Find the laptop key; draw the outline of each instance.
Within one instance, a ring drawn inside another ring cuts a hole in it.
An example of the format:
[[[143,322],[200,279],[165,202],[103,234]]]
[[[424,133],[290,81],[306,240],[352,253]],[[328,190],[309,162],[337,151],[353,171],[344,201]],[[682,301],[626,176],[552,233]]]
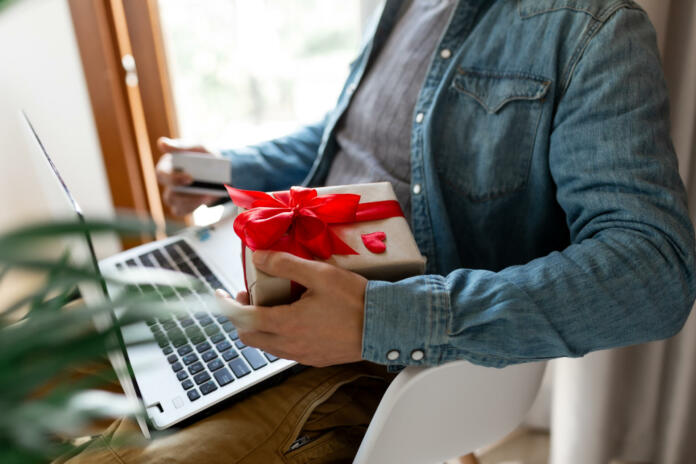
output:
[[[180,347],[177,351],[178,352],[180,356],[184,356],[192,352],[193,350],[191,346],[187,344],[185,345]]]
[[[228,369],[223,367],[222,369],[218,370],[213,374],[216,380],[221,387],[232,382],[234,379],[233,375],[229,371]]]
[[[228,319],[226,316],[218,314],[219,315],[215,315],[215,319],[221,324],[223,324],[230,321]]]
[[[214,391],[218,388],[216,384],[212,381],[211,381],[204,384],[199,387],[201,392],[205,395],[206,395]]]
[[[197,334],[190,336],[190,338],[191,342],[197,345],[201,344],[204,340],[205,342],[205,336],[201,333],[197,333]]]
[[[182,336],[183,337],[178,337],[172,340],[172,344],[177,348],[178,348],[186,344],[187,342],[186,338]]]
[[[225,361],[229,361],[232,359],[236,358],[238,355],[238,354],[235,349],[232,349],[225,351],[222,356]]]
[[[217,358],[217,353],[213,350],[208,350],[202,354],[202,359],[206,362],[208,362],[216,358]]]
[[[185,262],[179,262],[178,265],[180,271],[189,275],[195,276],[195,273],[191,267]]]
[[[171,365],[171,366],[174,372],[177,372],[183,369],[183,365],[179,362],[177,362]]]
[[[182,360],[186,366],[198,360],[198,358],[196,354],[195,353],[191,353],[182,358]]]
[[[193,382],[190,378],[187,378],[181,382],[182,387],[186,390],[187,390],[193,387],[194,383]]]
[[[207,342],[203,342],[197,345],[196,346],[196,350],[200,353],[202,353],[210,349],[211,347],[211,345]]]
[[[185,329],[185,333],[190,337],[192,337],[198,335],[202,335],[202,331],[200,329],[197,325],[193,325]]]
[[[229,333],[229,332],[233,331],[235,327],[234,326],[232,323],[232,322],[227,321],[227,322],[222,323],[222,327],[224,331]]]
[[[185,255],[190,256],[195,256],[196,254],[194,251],[186,241],[182,240],[178,242],[176,242],[176,245],[178,245],[179,249],[183,251]]]
[[[154,263],[150,260],[150,258],[149,254],[144,254],[140,256],[139,257],[139,258],[142,264],[147,267],[155,267]]]
[[[209,336],[211,336],[219,332],[220,332],[220,327],[215,324],[211,324],[206,327],[205,328],[205,333]]]
[[[204,327],[209,325],[213,323],[213,321],[211,317],[206,315],[202,318],[199,319],[199,324]]]
[[[161,267],[165,269],[171,270],[173,268],[172,267],[165,257],[161,250],[157,249],[152,252],[152,254],[159,265]]]
[[[200,320],[201,319],[208,316],[208,315],[206,312],[202,311],[198,311],[194,313],[194,316],[195,318]]]
[[[178,360],[178,357],[174,354],[172,354],[168,356],[167,359],[170,364],[172,364]]]
[[[216,359],[208,363],[208,368],[211,372],[221,368],[223,367],[223,363],[220,359]]]
[[[228,335],[231,340],[235,341],[239,339],[238,333],[236,329],[233,329]]]
[[[251,371],[242,358],[238,357],[230,362],[228,365],[238,379],[250,373]]]
[[[180,382],[188,377],[188,375],[185,370],[180,370],[182,371],[177,372],[177,377]]]
[[[218,333],[211,337],[211,341],[216,344],[217,344],[224,340],[225,338],[223,334],[222,333]]]
[[[166,355],[168,355],[172,353],[173,352],[173,348],[170,346],[165,346],[167,347],[163,348],[163,353]]]
[[[257,370],[264,366],[268,364],[268,363],[261,354],[261,352],[255,348],[247,347],[241,351],[243,356],[244,356],[254,370]]]
[[[221,353],[231,348],[231,344],[227,341],[223,341],[223,342],[216,344],[216,349]]]
[[[265,352],[264,351],[264,356],[271,362],[273,362],[279,359],[278,357],[269,353]]]
[[[235,343],[235,346],[240,350],[246,347],[246,346],[241,340],[237,340]]]
[[[261,352],[255,348],[247,347],[242,350],[242,354],[246,359],[251,367],[255,370],[260,369],[268,363],[261,354]]]
[[[204,278],[213,274],[212,272],[202,260],[198,257],[194,257],[193,259],[190,259],[191,264],[193,265]]]
[[[204,365],[200,362],[196,362],[188,367],[188,369],[191,375],[194,375],[204,370]]]
[[[199,385],[207,381],[211,378],[208,372],[204,371],[194,376],[194,381]]]
[[[194,320],[190,317],[184,317],[186,318],[182,318],[180,321],[182,327],[186,328],[194,324]]]
[[[178,326],[177,325],[173,320],[167,320],[169,321],[165,321],[162,325],[163,325],[164,329],[168,331]]]
[[[172,260],[176,263],[183,259],[180,253],[177,248],[175,243],[170,243],[164,247],[167,252]]]
[[[194,389],[187,391],[187,395],[190,400],[190,401],[194,401],[200,398],[200,394]]]

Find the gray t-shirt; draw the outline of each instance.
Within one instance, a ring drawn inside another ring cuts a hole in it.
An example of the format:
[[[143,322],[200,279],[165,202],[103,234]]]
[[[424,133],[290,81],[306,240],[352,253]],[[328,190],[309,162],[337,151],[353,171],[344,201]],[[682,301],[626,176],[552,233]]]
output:
[[[457,0],[414,0],[408,6],[374,61],[367,71],[336,131],[336,139],[339,147],[332,164],[325,185],[336,185],[382,181],[390,181],[407,218],[410,222],[410,142],[415,104],[435,49],[452,13]]]

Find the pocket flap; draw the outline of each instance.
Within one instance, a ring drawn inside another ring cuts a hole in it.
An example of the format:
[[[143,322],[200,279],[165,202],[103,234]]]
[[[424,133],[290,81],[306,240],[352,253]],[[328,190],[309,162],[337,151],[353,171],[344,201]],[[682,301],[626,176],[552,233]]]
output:
[[[510,101],[519,100],[537,100],[542,98],[547,94],[551,81],[522,74],[492,72],[459,68],[453,82],[453,87],[458,91],[468,95],[477,101],[490,113],[496,113]]]

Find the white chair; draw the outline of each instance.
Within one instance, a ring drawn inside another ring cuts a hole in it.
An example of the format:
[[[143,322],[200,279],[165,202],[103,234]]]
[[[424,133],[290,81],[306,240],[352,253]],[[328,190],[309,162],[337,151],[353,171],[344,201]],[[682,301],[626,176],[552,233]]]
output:
[[[498,441],[518,426],[533,403],[540,386],[546,363],[542,362],[513,365],[501,369],[482,367],[466,361],[457,361],[434,367],[408,367],[397,376],[384,395],[369,426],[353,464],[420,464],[441,463],[449,459],[469,453]]]

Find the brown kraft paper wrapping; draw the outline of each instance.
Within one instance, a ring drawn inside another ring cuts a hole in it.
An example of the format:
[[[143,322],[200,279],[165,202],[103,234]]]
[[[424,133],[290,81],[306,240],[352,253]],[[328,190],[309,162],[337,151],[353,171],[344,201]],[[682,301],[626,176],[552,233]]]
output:
[[[393,217],[385,219],[329,226],[349,246],[359,254],[355,255],[333,255],[324,262],[355,272],[371,280],[397,281],[411,276],[423,274],[425,270],[425,258],[421,255],[405,217]],[[253,251],[244,246],[243,253],[244,268],[251,304],[269,306],[292,302],[291,281],[271,276],[257,269],[253,264],[252,257]],[[353,193],[361,196],[360,203],[390,200],[397,200],[390,182],[324,187],[316,188],[318,195],[342,193]],[[382,253],[377,254],[370,251],[365,247],[361,235],[379,231],[386,233],[386,250]]]

